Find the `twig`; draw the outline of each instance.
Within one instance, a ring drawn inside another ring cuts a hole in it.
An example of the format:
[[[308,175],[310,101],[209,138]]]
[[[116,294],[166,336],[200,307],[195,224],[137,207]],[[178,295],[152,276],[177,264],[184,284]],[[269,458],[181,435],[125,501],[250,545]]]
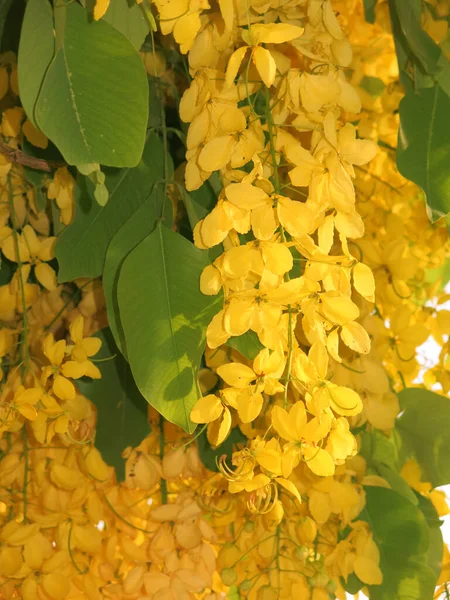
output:
[[[0,153],[6,156],[10,162],[20,164],[36,170],[39,170],[47,172],[51,172],[53,168],[57,168],[67,166],[66,162],[49,161],[28,155],[19,149],[14,148],[0,141]]]

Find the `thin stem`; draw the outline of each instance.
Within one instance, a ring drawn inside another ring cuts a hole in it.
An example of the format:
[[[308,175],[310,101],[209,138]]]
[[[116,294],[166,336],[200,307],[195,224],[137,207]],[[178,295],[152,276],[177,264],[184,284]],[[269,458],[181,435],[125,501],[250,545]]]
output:
[[[73,526],[71,521],[68,537],[68,551],[71,561],[75,567],[78,572],[82,575],[86,574],[89,570],[89,566],[82,570],[78,565],[75,560],[72,553],[71,543],[72,531]]]
[[[268,128],[270,151],[272,161],[274,186],[276,194],[279,194],[280,190],[280,185],[275,147],[273,139],[274,139],[274,128],[275,126],[271,112],[270,101],[270,96],[269,89],[265,88],[266,106],[266,112]],[[288,390],[291,377],[291,373],[293,356],[293,320],[290,303],[288,306],[288,353],[286,369],[286,380],[284,394],[284,408],[286,408],[288,404]],[[286,240],[284,229],[280,224],[280,236],[282,241],[285,242]],[[290,280],[289,274],[285,273],[285,282]]]
[[[28,477],[30,469],[29,466],[29,450],[25,425],[22,429],[22,435],[24,447],[24,472],[23,495],[23,502],[24,522],[26,525],[27,521],[28,497]]]
[[[147,530],[143,528],[141,528],[128,521],[121,515],[120,515],[110,502],[107,497],[105,493],[104,498],[106,503],[115,516],[124,523],[130,527],[139,531],[146,533],[153,533],[153,531]]]
[[[160,414],[159,420],[160,434],[159,439],[159,443],[160,449],[159,456],[162,462],[164,457],[165,445],[164,422],[165,424],[164,417]],[[167,482],[162,476],[160,480],[160,484],[161,500],[162,504],[167,504],[168,498]]]
[[[44,329],[44,331],[48,331],[54,324],[62,315],[69,305],[73,302],[74,302],[76,297],[82,289],[83,289],[95,279],[89,279],[89,280],[79,287],[64,305],[52,320]]]
[[[169,153],[168,146],[166,120],[165,116],[163,88],[160,77],[158,75],[156,67],[156,50],[153,31],[151,31],[152,48],[152,52],[154,64],[154,77],[157,82],[158,97],[160,106],[161,132],[163,148],[163,158],[164,180],[164,198],[162,204],[160,219],[163,220],[164,216],[165,204],[168,196],[169,174],[169,167],[167,158]]]
[[[25,283],[23,279],[22,268],[23,264],[21,259],[19,245],[17,228],[17,218],[14,205],[14,196],[12,187],[11,176],[8,176],[9,199],[12,227],[13,242],[16,255],[18,268],[17,272],[19,283],[21,304],[22,306],[22,321],[21,344],[23,355],[21,368],[22,378],[24,377],[28,368],[29,359],[28,336],[28,320],[25,291]]]

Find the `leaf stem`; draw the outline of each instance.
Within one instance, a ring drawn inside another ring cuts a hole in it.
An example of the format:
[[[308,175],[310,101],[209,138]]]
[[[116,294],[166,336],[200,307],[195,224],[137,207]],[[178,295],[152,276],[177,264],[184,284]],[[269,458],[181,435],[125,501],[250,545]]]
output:
[[[280,185],[276,153],[274,142],[274,130],[275,124],[271,113],[269,88],[265,87],[266,108],[266,115],[268,127],[269,142],[270,148],[270,153],[272,161],[274,186],[276,194],[280,194]],[[287,305],[288,311],[288,354],[286,368],[286,380],[284,394],[284,408],[286,408],[288,404],[288,389],[291,378],[291,374],[293,355],[293,320],[291,308],[291,304]],[[286,240],[284,229],[280,223],[280,236],[282,241],[285,242]],[[285,282],[290,280],[289,274],[285,273]]]
[[[12,228],[13,243],[16,255],[18,268],[17,272],[20,290],[20,296],[22,308],[22,329],[20,339],[20,352],[22,355],[22,361],[20,366],[21,378],[23,384],[30,360],[28,342],[28,319],[25,292],[25,284],[23,280],[22,267],[17,228],[18,222],[14,204],[14,196],[11,179],[11,173],[8,177],[9,202],[10,206],[10,216]],[[25,424],[22,429],[22,434],[24,446],[24,472],[23,495],[23,501],[24,523],[28,522],[27,521],[28,495],[27,497],[28,486],[29,464],[27,435]]]
[[[165,439],[164,426],[165,422],[164,418],[161,414],[159,417],[159,426],[160,430],[159,441],[159,456],[162,462],[164,457],[165,445]],[[160,479],[160,484],[161,500],[162,504],[167,504],[168,498],[167,482],[162,476]]]
[[[23,495],[23,508],[24,518],[23,520],[26,525],[27,522],[28,495],[27,493],[28,487],[28,477],[30,469],[29,466],[29,450],[26,431],[26,426],[23,426],[22,431],[22,435],[24,447],[24,472]]]
[[[17,228],[17,223],[18,223],[14,205],[14,197],[11,179],[11,175],[9,173],[8,177],[9,199],[13,240],[14,248],[16,255],[18,268],[17,272],[19,283],[20,293],[20,297],[22,308],[22,328],[21,337],[22,357],[23,361],[21,367],[22,380],[26,373],[30,357],[29,358],[28,337],[28,319],[26,303],[25,288],[25,283],[23,279],[22,268],[23,265],[21,260]]]

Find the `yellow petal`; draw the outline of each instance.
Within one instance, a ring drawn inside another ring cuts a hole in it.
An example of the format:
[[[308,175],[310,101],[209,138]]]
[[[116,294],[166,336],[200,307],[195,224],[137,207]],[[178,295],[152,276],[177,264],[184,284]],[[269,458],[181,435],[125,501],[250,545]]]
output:
[[[286,23],[271,23],[267,24],[255,24],[251,26],[251,36],[254,44],[265,43],[281,44],[295,39],[301,36],[304,32],[304,28]]]
[[[260,46],[256,46],[252,52],[252,58],[255,64],[257,70],[262,80],[267,87],[271,87],[275,80],[276,72],[276,63],[269,50],[265,49]]]
[[[352,273],[353,275],[353,283],[356,290],[365,298],[372,303],[374,301],[375,287],[375,282],[373,274],[370,268],[366,265],[362,263],[358,263],[353,269]]]
[[[23,108],[17,107],[7,109],[2,112],[2,119],[1,126],[3,135],[7,137],[19,137],[21,123],[24,115],[24,111]]]
[[[52,462],[50,469],[50,479],[55,485],[63,489],[70,490],[76,489],[78,487],[82,487],[85,482],[85,476],[77,469],[68,467],[59,463]]]
[[[55,271],[47,263],[41,262],[35,266],[35,274],[36,278],[43,287],[48,290],[51,291],[55,290],[57,286],[57,280]]]
[[[217,136],[206,143],[203,147],[198,158],[198,163],[201,169],[208,172],[216,171],[225,167],[229,162],[236,143],[236,139],[233,135]]]
[[[95,3],[93,9],[93,17],[95,21],[99,20],[103,17],[107,10],[109,6],[110,2],[110,0],[95,0]]]
[[[176,41],[180,46],[180,51],[184,54],[189,51],[193,44],[197,34],[201,27],[201,22],[199,12],[195,12],[185,14],[180,18],[177,19],[173,30],[173,34]],[[162,21],[160,21],[161,25]]]
[[[279,477],[277,479],[276,477],[276,482],[292,494],[297,499],[300,504],[301,502],[301,497],[299,492],[297,488],[293,482],[283,478]]]
[[[44,340],[43,346],[43,350],[45,355],[48,359],[52,365],[59,366],[63,360],[65,352],[66,344],[65,340],[60,340],[56,343],[52,334],[49,334]]]
[[[348,416],[359,414],[362,409],[362,402],[360,396],[353,390],[347,387],[334,385],[335,384],[328,384],[325,389],[325,393],[330,397],[330,406],[337,414]]]
[[[30,254],[25,239],[19,233],[14,241],[14,236],[11,234],[2,241],[1,246],[2,253],[12,262],[18,262],[17,249],[18,248],[20,259],[22,263],[30,261]],[[16,247],[16,240],[17,244],[17,248]]]
[[[32,421],[36,420],[38,414],[35,408],[35,407],[30,404],[23,404],[19,405],[18,410],[26,419]]]
[[[71,585],[70,579],[65,575],[57,573],[51,573],[43,575],[42,580],[42,586],[45,591],[52,600],[62,600],[67,597],[67,595],[69,592]]]
[[[212,446],[219,446],[225,440],[229,433],[231,429],[232,420],[230,410],[226,407],[224,407],[222,414],[220,418],[208,424],[207,431],[207,438],[209,442]]]
[[[249,367],[243,364],[235,362],[237,363],[228,363],[217,368],[217,373],[228,385],[239,388],[244,388],[246,387],[257,378],[253,370]]]
[[[82,340],[84,332],[84,319],[82,315],[78,315],[70,325],[69,329],[71,338],[74,343],[76,343]]]
[[[234,51],[229,60],[226,72],[225,79],[227,86],[231,86],[234,82],[239,70],[244,57],[247,51],[248,46],[243,46]]]
[[[224,315],[223,325],[226,332],[230,335],[235,336],[239,336],[245,333],[250,328],[254,312],[253,302],[245,300],[232,299],[226,308]]]
[[[192,410],[190,416],[191,420],[195,423],[209,423],[219,418],[223,411],[223,406],[219,398],[215,394],[210,394],[199,399]]]
[[[23,125],[22,128],[23,133],[27,139],[33,146],[38,147],[43,149],[47,148],[48,144],[48,138],[39,130],[27,119]]]
[[[354,569],[355,573],[360,580],[369,585],[380,585],[383,580],[383,576],[381,571],[378,565],[373,561],[367,558],[361,556],[357,556],[354,563]]]
[[[67,361],[62,365],[61,370],[62,374],[66,377],[74,379],[79,379],[85,375],[85,367],[83,363],[79,363],[75,361]]]
[[[320,448],[310,447],[303,447],[303,456],[306,463],[310,470],[317,475],[324,476],[330,476],[334,474],[335,470],[334,462],[330,454],[326,451]]]
[[[206,335],[207,340],[207,344],[209,348],[213,349],[217,348],[228,341],[230,334],[225,330],[224,325],[224,311],[222,310],[214,316],[207,328]]]
[[[73,525],[72,537],[74,546],[83,552],[94,554],[100,552],[102,539],[102,533],[93,525],[88,524],[88,525]]]
[[[264,205],[269,201],[269,197],[262,189],[247,183],[233,183],[226,186],[225,191],[226,196],[229,201],[236,206],[245,210],[251,210]]]
[[[252,210],[251,217],[251,225],[254,236],[259,240],[270,240],[279,224],[278,221],[276,211],[271,204],[267,204],[262,205],[257,208]]]
[[[9,77],[8,72],[5,66],[1,66],[3,67],[0,67],[0,100],[4,98],[8,92],[9,88]]]
[[[314,217],[310,208],[302,202],[290,200],[289,198],[278,198],[277,214],[280,222],[290,235],[297,237],[311,232],[314,227]]]
[[[72,355],[75,360],[79,362],[83,362],[89,357],[93,356],[100,350],[102,343],[100,339],[93,337],[85,338],[78,344],[76,344],[72,351]]]
[[[280,452],[272,449],[263,447],[255,449],[255,458],[259,465],[272,474],[281,474],[281,456]]]
[[[13,577],[17,573],[22,566],[23,562],[22,557],[22,548],[3,547],[0,552],[0,571],[6,578]]]
[[[84,370],[84,375],[93,379],[100,379],[101,377],[101,373],[99,369],[95,366],[93,362],[87,360],[80,363],[82,366]]]
[[[358,318],[360,313],[356,304],[347,296],[339,292],[326,292],[320,295],[323,313],[327,319],[328,319],[333,323],[342,325]]]
[[[75,388],[72,382],[60,375],[57,375],[54,380],[53,387],[53,391],[58,398],[62,400],[74,400],[76,393]]]
[[[16,394],[15,399],[16,404],[30,404],[33,406],[40,400],[43,394],[42,390],[38,388],[29,388],[27,389],[23,389]]]
[[[203,294],[208,295],[214,295],[218,294],[222,286],[222,282],[221,275],[220,271],[213,265],[209,265],[201,272],[200,283],[200,290]]]
[[[370,350],[371,343],[369,335],[363,327],[358,322],[352,321],[342,326],[340,334],[343,342],[350,348],[358,353],[367,354]]]
[[[260,413],[263,405],[263,396],[259,393],[252,394],[244,390],[244,393],[240,394],[237,401],[237,408],[239,417],[243,423],[249,423],[256,419]]]
[[[279,406],[275,405],[272,409],[271,414],[272,425],[278,434],[284,439],[288,441],[298,441],[297,435],[296,420],[297,422],[302,418],[298,416],[295,418],[290,418],[290,412],[288,415],[287,411]],[[306,413],[305,411],[304,420],[306,423]],[[296,410],[301,414],[301,408]],[[304,404],[300,402],[296,404]]]

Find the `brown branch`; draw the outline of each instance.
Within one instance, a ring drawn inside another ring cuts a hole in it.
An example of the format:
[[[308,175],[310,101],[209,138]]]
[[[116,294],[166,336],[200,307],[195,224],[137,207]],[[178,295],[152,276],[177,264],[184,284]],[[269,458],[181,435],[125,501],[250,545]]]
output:
[[[0,154],[4,155],[13,163],[18,163],[33,169],[49,172],[54,168],[64,167],[67,164],[62,162],[49,161],[43,160],[45,159],[36,158],[26,154],[20,150],[12,147],[4,143],[0,142]]]

